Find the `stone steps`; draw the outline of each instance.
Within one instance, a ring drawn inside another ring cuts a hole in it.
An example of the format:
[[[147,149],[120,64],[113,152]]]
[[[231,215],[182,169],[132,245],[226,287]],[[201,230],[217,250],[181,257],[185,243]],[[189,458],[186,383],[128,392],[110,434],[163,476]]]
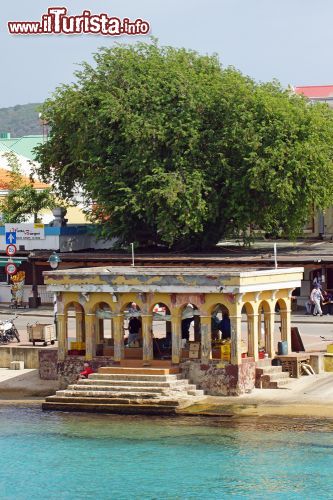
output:
[[[180,374],[180,367],[168,368],[160,368],[138,367],[122,367],[103,367],[99,368],[99,374],[116,374],[149,375],[163,375]]]
[[[94,373],[89,376],[89,379],[81,379],[84,380],[104,380],[117,381],[115,380],[123,381],[127,381],[125,382],[131,381],[136,382],[134,381],[161,382],[170,382],[180,380],[184,380],[180,374],[174,375],[156,375],[152,374],[144,375],[117,374],[106,374]]]
[[[256,371],[256,378],[255,387],[265,389],[277,389],[285,387],[290,381],[289,372],[282,372],[282,366],[273,366],[269,364],[272,360],[267,360],[265,359],[263,364],[262,362],[257,366]]]
[[[173,405],[151,405],[153,404],[146,405],[118,404],[86,403],[78,403],[54,402],[46,401],[42,403],[42,409],[46,411],[54,410],[52,411],[79,412],[86,412],[131,415],[143,414],[142,415],[175,415],[177,407]]]
[[[56,396],[48,396],[45,401],[53,403],[67,403],[65,404],[73,403],[77,404],[78,403],[89,404],[87,403],[98,404],[117,404],[128,405],[130,404],[134,406],[143,405],[156,405],[157,403],[155,399],[145,399],[140,401],[136,400],[134,401],[129,398],[123,397],[111,398],[113,399],[100,397],[97,401],[92,401],[90,397],[83,397],[85,396],[76,397],[66,396],[66,400],[64,397],[55,395]],[[159,405],[164,406],[179,406],[179,401],[175,399],[169,399],[163,399],[158,402]]]
[[[152,414],[165,413],[173,414],[180,404],[184,407],[201,399],[204,395],[204,391],[196,389],[195,385],[189,384],[188,380],[181,378],[181,373],[170,373],[170,369],[158,368],[120,368],[107,367],[99,369],[98,373],[91,374],[88,379],[81,379],[77,383],[69,385],[66,390],[57,391],[55,395],[47,397],[42,407],[49,410],[54,409],[69,411],[97,411],[115,413],[148,413]]]
[[[68,389],[73,390],[91,390],[92,386],[94,391],[104,390],[105,391],[132,391],[134,388],[136,392],[144,392],[163,393],[166,391],[183,391],[196,390],[196,386],[191,384],[173,384],[161,386],[150,386],[135,384],[131,384],[130,386],[127,384],[119,384],[117,383],[107,384],[77,384],[68,386]]]
[[[158,380],[156,381],[136,380],[130,381],[130,385],[133,387],[137,386],[144,387],[161,387],[159,388],[168,387],[187,387],[190,385],[187,379],[173,379],[169,381],[162,381]],[[87,386],[97,386],[102,385],[110,387],[115,386],[128,386],[129,382],[128,380],[118,379],[114,380],[102,379],[92,379],[84,379],[80,380],[74,385]]]

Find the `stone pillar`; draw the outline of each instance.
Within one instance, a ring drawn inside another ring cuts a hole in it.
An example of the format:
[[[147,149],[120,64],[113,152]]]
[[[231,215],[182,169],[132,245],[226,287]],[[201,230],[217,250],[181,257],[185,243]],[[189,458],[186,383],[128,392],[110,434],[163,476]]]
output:
[[[258,334],[258,319],[259,315],[257,314],[247,314],[248,334],[248,356],[253,357],[256,362],[259,358],[258,351],[258,341],[259,343]]]
[[[85,338],[84,327],[84,313],[81,311],[76,311],[75,319],[76,323],[76,340],[79,342],[84,342]]]
[[[87,361],[89,361],[93,359],[96,355],[96,318],[95,313],[87,313],[85,317],[86,333],[86,355],[85,357]]]
[[[201,362],[207,364],[212,358],[212,344],[211,323],[212,321],[211,316],[205,316],[201,315]]]
[[[182,341],[181,336],[181,318],[180,316],[172,315],[171,319],[172,331],[172,363],[175,364],[179,364],[181,359],[181,345]]]
[[[287,341],[288,349],[288,353],[292,353],[291,342],[291,312],[289,307],[288,309],[280,310],[281,320],[281,337],[282,341]]]
[[[166,338],[171,337],[172,333],[172,326],[171,321],[167,321],[165,322],[166,324]]]
[[[201,342],[201,336],[200,319],[200,315],[194,315],[194,341],[199,342]]]
[[[231,364],[235,365],[239,365],[242,363],[241,352],[241,314],[238,315],[230,316],[231,326]]]
[[[141,315],[142,321],[142,328],[143,350],[143,362],[150,362],[153,358],[153,347],[152,326],[152,322],[153,318],[151,314],[147,315],[143,314]]]
[[[267,312],[264,313],[265,333],[265,348],[266,352],[270,358],[274,358],[275,354],[274,336],[275,320],[275,310]]]
[[[124,328],[123,324],[124,320],[122,313],[113,317],[113,324],[114,330],[113,328],[114,350],[114,361],[119,362],[123,359],[124,359]]]
[[[258,314],[258,322],[257,326],[258,336],[258,347],[260,343],[261,345],[262,343],[262,310],[260,307],[260,312]]]
[[[67,317],[63,314],[58,313],[57,316],[57,323],[58,345],[58,361],[64,361],[65,358],[67,353],[67,337],[66,333],[67,329],[66,322],[67,324]]]

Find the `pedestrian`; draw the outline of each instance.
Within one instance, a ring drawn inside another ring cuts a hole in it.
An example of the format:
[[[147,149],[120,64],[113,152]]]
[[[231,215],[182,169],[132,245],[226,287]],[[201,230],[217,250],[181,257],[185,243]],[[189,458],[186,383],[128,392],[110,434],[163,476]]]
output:
[[[132,347],[132,344],[136,342],[139,338],[141,333],[141,322],[140,318],[134,317],[130,317],[128,324],[128,328],[127,328],[129,332],[127,343],[127,347]]]
[[[311,301],[314,305],[314,309],[313,314],[315,316],[319,314],[321,316],[323,315],[320,303],[321,299],[323,302],[323,296],[320,289],[318,283],[313,289],[311,292]]]
[[[221,336],[222,339],[229,339],[231,336],[231,326],[229,314],[226,312],[222,314],[222,319],[219,324],[219,328],[221,332],[222,335]]]

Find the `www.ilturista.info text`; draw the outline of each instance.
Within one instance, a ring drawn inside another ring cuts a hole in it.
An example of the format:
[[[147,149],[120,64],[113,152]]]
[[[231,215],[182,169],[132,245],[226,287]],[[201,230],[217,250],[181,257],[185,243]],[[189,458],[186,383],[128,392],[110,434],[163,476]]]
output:
[[[68,12],[66,7],[52,7],[48,9],[47,14],[43,14],[40,21],[8,21],[8,30],[10,34],[17,35],[54,35],[67,34],[71,35],[80,34],[100,34],[106,36],[135,35],[145,35],[149,33],[150,27],[148,22],[140,18],[132,21],[128,18],[111,17],[104,13],[94,15],[88,10],[84,10],[80,16],[71,16],[67,15]]]

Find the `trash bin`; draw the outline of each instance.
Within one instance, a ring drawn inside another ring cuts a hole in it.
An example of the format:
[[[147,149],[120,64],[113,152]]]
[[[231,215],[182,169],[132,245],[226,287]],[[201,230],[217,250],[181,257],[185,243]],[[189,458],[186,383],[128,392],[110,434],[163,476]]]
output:
[[[287,341],[280,341],[282,342],[278,342],[278,355],[288,355],[288,345]]]

